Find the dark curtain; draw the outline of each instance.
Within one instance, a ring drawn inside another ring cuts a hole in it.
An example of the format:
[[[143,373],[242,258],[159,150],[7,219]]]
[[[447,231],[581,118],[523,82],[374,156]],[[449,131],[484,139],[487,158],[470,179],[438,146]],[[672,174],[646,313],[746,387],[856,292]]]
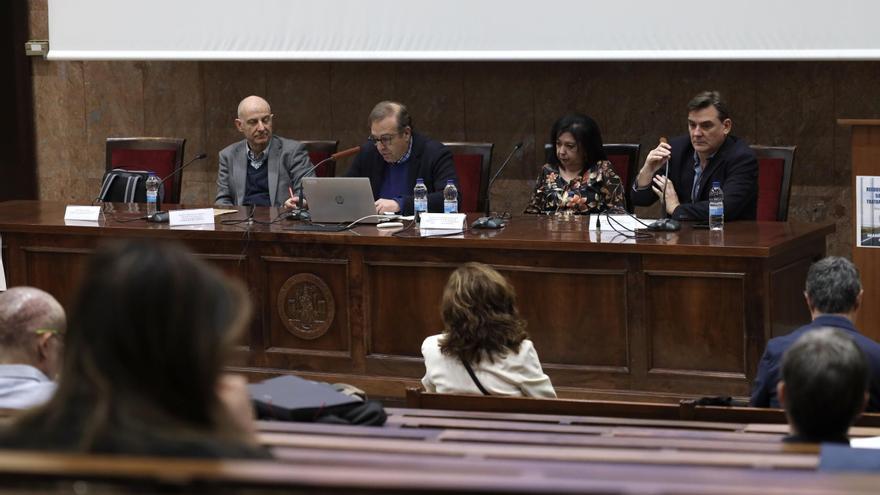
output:
[[[0,46],[0,67],[12,69],[0,71],[0,94],[8,104],[10,115],[4,115],[0,120],[0,172],[3,176],[0,180],[0,201],[15,199],[36,199],[38,194],[35,156],[31,61],[25,54],[24,47],[28,37],[28,0],[2,0],[0,4],[0,35],[4,39]]]

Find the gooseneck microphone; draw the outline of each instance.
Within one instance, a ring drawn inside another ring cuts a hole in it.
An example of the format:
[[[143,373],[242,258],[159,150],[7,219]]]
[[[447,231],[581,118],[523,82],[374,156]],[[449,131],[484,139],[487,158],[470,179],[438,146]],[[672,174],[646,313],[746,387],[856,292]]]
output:
[[[504,220],[495,216],[490,216],[490,197],[491,187],[515,154],[523,145],[523,141],[516,144],[492,178],[491,178],[487,187],[486,209],[485,216],[479,218],[472,223],[471,227],[479,229],[498,229],[502,228],[507,224]]]
[[[207,158],[207,153],[198,153],[190,160],[161,179],[159,183],[159,188],[170,178],[180,173],[194,162]],[[156,207],[157,211],[151,215],[147,216],[146,218],[147,222],[162,223],[168,222],[169,217],[167,212],[161,210],[161,201],[157,194],[157,202]]]
[[[668,216],[669,215],[666,209],[666,188],[668,184],[669,161],[668,157],[665,163],[664,177],[665,179],[661,195],[660,202],[663,218],[661,218],[647,226],[647,229],[653,231],[676,231],[680,230],[680,222]],[[667,139],[661,136],[659,140],[664,144],[668,143]]]
[[[337,152],[333,154],[307,169],[293,180],[292,183],[299,182],[297,189],[299,197],[299,205],[297,210],[294,210],[289,214],[285,218],[301,220],[307,218],[308,213],[303,209],[304,205],[302,179],[322,165],[328,162],[337,160],[357,154],[361,149],[360,145]]]

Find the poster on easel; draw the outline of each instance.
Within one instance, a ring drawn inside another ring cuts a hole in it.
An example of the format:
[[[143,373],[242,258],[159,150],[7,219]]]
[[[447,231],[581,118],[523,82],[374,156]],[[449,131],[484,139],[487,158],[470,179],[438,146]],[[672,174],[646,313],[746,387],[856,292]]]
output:
[[[871,247],[876,248],[880,247],[880,176],[856,176],[857,191],[856,232],[857,236],[856,243],[857,247]]]

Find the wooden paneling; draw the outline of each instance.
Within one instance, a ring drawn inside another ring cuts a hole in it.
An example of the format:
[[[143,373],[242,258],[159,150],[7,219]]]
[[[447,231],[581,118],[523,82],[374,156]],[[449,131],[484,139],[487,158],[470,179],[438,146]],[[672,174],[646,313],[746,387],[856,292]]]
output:
[[[256,222],[248,227],[218,224],[212,229],[177,229],[135,221],[140,213],[116,208],[94,227],[67,226],[62,222],[64,203],[14,202],[0,204],[0,233],[7,245],[9,283],[27,283],[55,291],[63,301],[72,294],[88,252],[103,239],[148,238],[182,241],[203,258],[245,282],[254,304],[254,319],[232,364],[255,377],[295,371],[319,380],[355,382],[372,393],[403,396],[405,384],[414,385],[424,372],[419,346],[426,336],[443,331],[438,306],[449,273],[465,261],[480,261],[494,266],[508,278],[517,290],[519,307],[546,371],[562,395],[618,397],[664,400],[683,395],[745,395],[772,325],[780,318],[771,306],[772,292],[797,288],[792,298],[800,297],[804,267],[825,252],[825,237],[834,227],[805,224],[735,222],[727,225],[722,236],[684,226],[680,232],[627,242],[603,242],[585,228],[583,218],[565,222],[537,216],[515,217],[502,231],[465,233],[457,238],[420,237],[416,229],[395,236],[369,225],[344,233],[292,232],[290,224],[270,223],[277,210],[257,208]],[[792,324],[805,323],[809,317],[791,312]]]
[[[268,352],[301,353],[323,355],[337,355],[348,356],[350,352],[348,262],[344,259],[288,258],[263,257],[266,278],[266,302],[263,320],[267,322],[266,347]],[[285,314],[299,327],[307,326],[311,327],[300,336],[287,329],[282,319],[280,306],[285,306]],[[312,313],[313,322],[304,321],[294,315],[298,313]],[[302,280],[303,287],[291,287],[291,283],[298,282],[293,278],[305,276]],[[300,300],[310,305],[308,309],[301,308]],[[322,290],[330,290],[326,295]]]
[[[859,236],[855,215],[859,214],[856,191],[857,176],[880,176],[880,120],[841,120],[841,124],[852,126],[852,187],[853,237]],[[880,249],[873,247],[858,247],[855,243],[852,252],[852,259],[859,269],[865,297],[861,308],[857,316],[856,325],[864,334],[875,340],[880,340],[880,305],[872,303],[880,293]]]
[[[25,266],[27,267],[25,281],[20,285],[28,285],[37,286],[53,295],[65,308],[70,309],[82,278],[84,274],[90,249],[55,247],[50,247],[42,245],[32,245],[22,249]]]
[[[739,377],[745,378],[746,367],[744,344],[746,335],[744,306],[746,301],[743,273],[676,271],[646,271],[646,288],[647,302],[646,327],[649,344],[649,373]]]

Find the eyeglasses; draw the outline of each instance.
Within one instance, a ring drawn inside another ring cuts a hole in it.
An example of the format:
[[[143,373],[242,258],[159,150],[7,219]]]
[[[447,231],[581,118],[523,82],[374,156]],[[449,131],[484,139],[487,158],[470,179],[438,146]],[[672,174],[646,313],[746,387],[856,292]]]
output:
[[[64,332],[56,329],[48,328],[39,328],[34,330],[34,334],[40,335],[49,334],[57,338],[63,342],[64,336]]]
[[[367,138],[370,143],[374,145],[378,145],[380,143],[387,148],[390,144],[399,134],[387,134],[379,137],[372,136],[372,135]]]
[[[35,333],[39,335],[46,334],[60,335],[63,333],[62,332],[56,329],[48,328],[39,328],[34,330],[34,334]]]

